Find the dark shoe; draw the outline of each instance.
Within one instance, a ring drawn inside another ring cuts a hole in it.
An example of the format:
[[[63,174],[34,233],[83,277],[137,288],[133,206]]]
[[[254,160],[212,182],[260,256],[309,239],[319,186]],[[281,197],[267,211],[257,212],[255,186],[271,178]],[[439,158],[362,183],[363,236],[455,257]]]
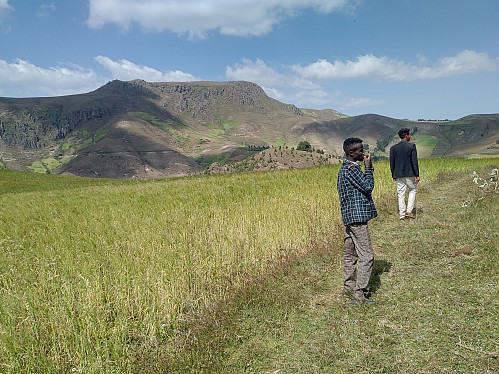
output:
[[[408,218],[414,219],[415,217],[416,216],[412,213],[406,213],[405,217]]]

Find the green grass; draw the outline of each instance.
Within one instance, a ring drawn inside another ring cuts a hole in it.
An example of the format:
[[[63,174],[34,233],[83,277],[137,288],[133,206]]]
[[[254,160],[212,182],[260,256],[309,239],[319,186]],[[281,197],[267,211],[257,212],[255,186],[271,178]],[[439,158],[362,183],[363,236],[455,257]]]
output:
[[[100,140],[107,134],[109,130],[100,130],[92,134],[87,131],[82,131],[82,132],[78,134],[80,138],[81,139],[85,139],[80,143],[75,146],[76,149],[79,150],[86,148],[96,143]],[[68,148],[70,149],[67,145],[63,145],[64,148]]]
[[[231,120],[221,120],[221,124],[223,129],[227,132],[236,127],[240,124],[239,122]]]
[[[62,152],[65,152],[69,150],[72,146],[72,144],[70,143],[64,143],[61,147]]]
[[[469,159],[481,159],[486,158],[497,159],[498,157],[498,155],[493,155],[475,154],[469,154],[464,158]]]
[[[75,149],[80,150],[88,147],[96,143],[100,140],[107,134],[109,130],[100,130],[92,134],[87,131],[75,132],[79,139],[76,143],[73,137],[69,138],[67,142],[63,143],[60,148],[60,152],[57,158],[51,157],[36,161],[31,166],[27,167],[37,173],[41,173],[43,174],[50,173],[61,165],[71,161],[74,157]]]
[[[121,180],[98,178],[85,178],[28,173],[11,170],[0,170],[0,197],[3,199],[13,195],[20,195],[26,193],[37,193],[41,196],[46,194],[52,191],[65,190],[69,192],[73,189],[77,189],[89,187],[108,186],[106,185],[117,186],[130,183]],[[8,207],[8,205],[3,205],[3,207]]]
[[[57,168],[61,164],[57,159],[53,158],[47,158],[40,161],[37,161],[32,164],[29,168],[33,170],[34,172],[39,173],[49,173],[53,170]]]
[[[210,139],[221,139],[232,129],[236,127],[240,124],[239,122],[221,118],[217,118],[215,122],[207,126],[209,133],[199,132],[187,129],[187,127],[176,121],[170,121],[166,122],[158,121],[156,117],[144,112],[128,112],[128,115],[137,117],[149,122],[174,137],[181,147],[185,146],[189,140],[189,134]],[[186,131],[179,131],[178,128],[184,129]]]
[[[473,373],[498,371],[499,330],[497,326],[499,277],[496,270],[499,265],[498,243],[499,203],[498,194],[481,192],[471,179],[467,170],[449,173],[435,169],[436,164],[422,162],[433,182],[419,186],[416,221],[398,221],[395,190],[379,216],[369,225],[376,256],[371,285],[373,298],[381,304],[374,306],[353,306],[342,296],[341,239],[314,252],[283,272],[251,287],[225,309],[221,317],[196,325],[185,349],[170,353],[168,366],[164,372],[255,373]],[[158,366],[151,371],[163,372]],[[463,201],[472,202],[463,208]]]
[[[89,137],[79,144],[76,147],[77,150],[81,150],[86,148],[94,144],[94,139],[91,137]]]
[[[177,141],[181,147],[184,147],[190,139],[190,135],[199,136],[211,139],[221,139],[221,135],[225,134],[230,129],[237,126],[237,122],[225,120],[224,121],[220,120],[215,124],[214,124],[210,134],[202,133],[190,130],[188,130],[186,126],[176,121],[171,120],[166,122],[158,121],[156,117],[144,112],[128,112],[129,115],[137,117],[149,122],[172,136]],[[180,127],[183,131],[178,130]]]
[[[437,138],[433,136],[421,135],[417,135],[415,136],[414,137],[414,142],[417,146],[418,156],[420,158],[427,158],[431,157],[432,154],[435,147],[438,143],[438,139]]]
[[[150,123],[164,131],[164,132],[171,133],[173,129],[173,126],[165,122],[155,120],[151,120]]]
[[[227,119],[221,118],[217,118],[214,123],[213,123],[207,127],[214,130],[219,130],[223,132],[221,133],[226,133],[240,124],[239,122]]]
[[[155,121],[156,119],[156,117],[144,112],[128,112],[128,115],[137,117],[142,119],[146,121]]]
[[[68,155],[70,156],[64,156],[59,160],[61,164],[65,164],[72,160],[73,159],[77,157],[78,156],[72,155]]]
[[[27,191],[23,185],[18,193],[14,184],[8,194],[2,196],[0,241],[3,261],[0,270],[2,304],[0,313],[2,322],[0,354],[3,367],[11,367],[13,371],[50,372],[67,371],[74,367],[84,368],[88,372],[127,371],[137,354],[137,350],[154,348],[172,338],[186,313],[203,310],[217,300],[223,300],[245,284],[247,278],[267,272],[288,257],[305,253],[310,237],[320,230],[326,231],[333,217],[328,214],[314,217],[312,213],[320,199],[313,195],[304,198],[298,193],[308,178],[325,171],[309,170],[306,174],[291,173],[203,177],[135,183],[92,185],[86,187],[76,177],[73,185],[61,188]],[[328,179],[324,179],[318,192],[333,205]]]
[[[166,122],[160,121],[154,116],[144,112],[128,112],[128,115],[132,116],[137,117],[146,121],[166,132],[170,134],[178,133],[179,132],[174,129],[180,127],[185,128],[186,126],[174,120],[170,120]]]
[[[424,272],[425,256],[435,256],[424,242],[436,232],[453,226],[450,221],[417,228],[418,238],[408,241],[422,251],[415,258],[408,249],[401,251],[396,245],[397,240],[407,244],[410,232],[403,234],[398,226],[372,239],[392,255],[376,266],[384,268],[389,261],[401,273],[388,272],[378,275],[381,283],[378,294],[391,302],[373,316],[362,308],[345,314],[345,304],[334,304],[336,296],[328,292],[342,284],[338,248],[341,238],[341,225],[335,186],[338,165],[276,172],[205,176],[153,181],[124,181],[56,176],[0,170],[0,373],[49,372],[121,373],[183,371],[190,367],[197,373],[212,368],[240,372],[274,367],[289,372],[307,372],[320,359],[325,368],[341,363],[361,367],[375,358],[378,371],[389,363],[391,349],[402,357],[406,349],[419,355],[428,354],[415,337],[416,326],[409,325],[412,310],[449,318],[464,318],[450,301],[462,287],[449,284],[457,272],[443,280],[412,283],[403,276],[415,277]],[[465,310],[477,316],[476,327],[491,322],[488,303],[476,293],[495,279],[496,258],[492,256],[487,268],[480,273],[483,249],[477,249],[477,262],[467,270],[473,282],[461,279],[464,290],[461,303],[470,295],[470,307]],[[445,171],[468,173],[471,169],[494,165],[495,159],[469,160],[421,160],[422,187],[429,191]],[[381,213],[393,210],[393,187],[387,162],[376,164],[375,200]],[[489,335],[462,335],[464,343],[473,344],[480,340],[484,350],[494,350],[490,339],[498,339],[493,326]],[[413,304],[410,289],[430,287],[432,297]],[[412,304],[401,313],[397,291],[402,281],[407,282],[401,297]],[[446,271],[451,272],[445,255],[427,258],[433,264],[443,260]],[[437,332],[426,331],[425,341],[436,344]],[[355,350],[355,344],[364,338],[368,342],[359,355]],[[463,229],[456,238],[460,246],[469,234]],[[312,274],[321,274],[328,268],[329,279],[313,278]],[[445,335],[443,349],[450,349],[451,338]],[[328,291],[311,296],[307,288]],[[313,335],[319,330],[336,332],[321,336]],[[373,357],[377,346],[381,347],[381,358]],[[392,284],[384,277],[398,274]],[[238,318],[220,319],[225,312]],[[217,330],[206,335],[200,327]],[[440,236],[435,236],[439,248],[444,245]],[[237,305],[235,314],[229,313],[230,305]],[[479,277],[487,278],[487,283],[476,283]],[[203,343],[200,351],[196,352],[196,341]],[[446,327],[444,319],[434,329]],[[395,363],[410,365],[400,357]],[[446,212],[441,205],[431,210]],[[401,332],[405,340],[389,331]],[[347,332],[356,333],[344,341]],[[483,303],[470,310],[475,301]],[[484,220],[479,223],[488,233]],[[286,282],[289,275],[297,282]],[[306,314],[295,314],[294,307]],[[206,336],[215,345],[206,344]],[[313,309],[327,314],[313,314]],[[258,330],[260,324],[268,334]]]
[[[231,156],[231,154],[229,153],[226,153],[222,154],[218,154],[212,157],[207,159],[203,157],[198,157],[197,161],[201,166],[206,167],[207,167],[213,163],[218,162],[222,164],[226,164],[226,163]]]
[[[286,139],[284,138],[279,137],[275,139],[273,143],[276,147],[284,147],[286,144]]]
[[[452,121],[444,122],[438,122],[438,126],[446,126],[463,125],[468,125],[469,123],[468,121],[456,120]]]
[[[75,147],[75,141],[74,137],[69,137],[66,142],[61,145],[61,154],[69,155],[73,155],[76,152]]]
[[[314,112],[310,112],[303,109],[301,109],[301,112],[305,115],[309,117],[316,118],[319,116]]]
[[[93,137],[94,141],[94,143],[96,143],[104,137],[109,131],[110,130],[98,130]]]

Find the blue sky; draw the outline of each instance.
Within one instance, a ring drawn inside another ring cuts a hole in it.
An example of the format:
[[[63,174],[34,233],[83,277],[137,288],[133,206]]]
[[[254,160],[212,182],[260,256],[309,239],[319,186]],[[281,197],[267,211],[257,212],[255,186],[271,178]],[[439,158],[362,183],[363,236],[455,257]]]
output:
[[[54,0],[0,0],[0,96],[14,97],[55,96],[89,92],[114,79],[126,80],[141,79],[148,81],[215,81],[246,80],[259,84],[269,96],[302,108],[322,109],[329,108],[350,115],[374,113],[396,118],[455,119],[474,113],[499,113],[499,1],[495,0]]]

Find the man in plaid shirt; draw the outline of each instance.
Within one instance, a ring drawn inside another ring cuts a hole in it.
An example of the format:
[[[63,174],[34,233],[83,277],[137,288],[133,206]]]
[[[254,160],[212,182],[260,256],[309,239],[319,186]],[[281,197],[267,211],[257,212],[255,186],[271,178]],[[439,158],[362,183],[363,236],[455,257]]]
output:
[[[345,226],[344,255],[344,286],[343,295],[352,297],[352,303],[375,303],[366,297],[369,291],[368,285],[374,262],[374,254],[371,244],[367,221],[378,216],[371,194],[374,187],[373,169],[370,155],[364,155],[362,140],[358,138],[349,138],[344,141],[343,146],[346,156],[338,174],[337,186],[343,222]],[[364,161],[365,173],[361,168],[357,161]]]

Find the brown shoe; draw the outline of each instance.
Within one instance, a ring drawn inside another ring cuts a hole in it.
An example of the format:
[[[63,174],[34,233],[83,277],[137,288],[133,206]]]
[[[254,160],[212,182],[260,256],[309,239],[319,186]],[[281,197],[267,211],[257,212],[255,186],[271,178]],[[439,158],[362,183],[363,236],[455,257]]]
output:
[[[412,213],[406,213],[405,217],[407,218],[411,218],[414,219],[415,217],[416,216]]]

